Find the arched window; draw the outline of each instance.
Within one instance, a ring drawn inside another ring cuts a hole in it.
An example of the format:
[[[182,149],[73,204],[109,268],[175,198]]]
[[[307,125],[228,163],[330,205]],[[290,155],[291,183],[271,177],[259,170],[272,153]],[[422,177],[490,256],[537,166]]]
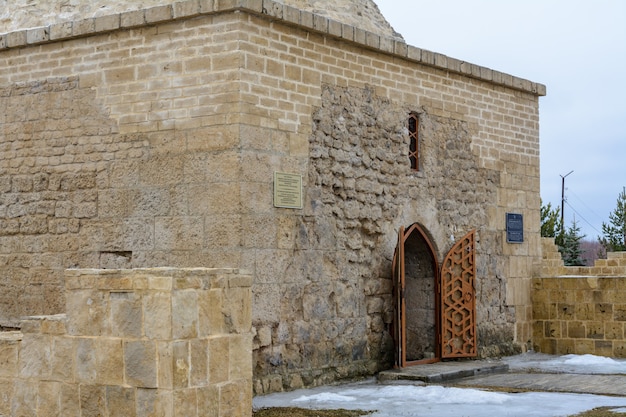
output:
[[[411,169],[416,171],[420,171],[420,151],[419,128],[419,117],[417,113],[409,113],[408,125],[409,137],[410,141],[409,146],[409,157]]]

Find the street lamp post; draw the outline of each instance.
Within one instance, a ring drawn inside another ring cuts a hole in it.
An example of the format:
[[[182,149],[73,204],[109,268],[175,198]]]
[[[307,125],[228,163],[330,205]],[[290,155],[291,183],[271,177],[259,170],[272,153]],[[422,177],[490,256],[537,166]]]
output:
[[[561,233],[563,233],[564,229],[564,200],[565,202],[564,192],[565,186],[564,188],[565,178],[574,172],[573,170],[568,173],[564,175],[560,175],[562,179],[562,189],[561,210]]]

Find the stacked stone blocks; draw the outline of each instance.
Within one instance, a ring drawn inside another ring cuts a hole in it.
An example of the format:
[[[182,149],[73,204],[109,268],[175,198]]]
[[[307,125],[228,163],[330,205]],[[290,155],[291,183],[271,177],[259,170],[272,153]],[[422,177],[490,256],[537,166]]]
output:
[[[65,313],[62,277],[65,268],[213,267],[227,265],[254,271],[255,390],[262,392],[320,384],[341,378],[372,373],[390,363],[389,326],[392,314],[390,263],[399,225],[424,224],[442,253],[463,232],[477,227],[480,237],[478,315],[485,355],[498,355],[531,338],[530,287],[533,266],[539,262],[539,149],[538,96],[546,93],[544,86],[414,47],[272,1],[195,1],[54,25],[29,36],[17,32],[0,37],[0,105],[11,110],[0,117],[6,135],[0,151],[0,262],[6,280],[0,283],[0,319],[10,326],[21,315]],[[302,174],[304,203],[302,211],[272,207],[274,171]],[[420,112],[423,122],[425,170],[416,174],[408,167],[406,121],[409,112]],[[505,242],[504,214],[511,211],[525,215],[525,243],[512,246]],[[108,301],[115,314],[138,314],[137,299],[120,290]],[[131,323],[107,328],[112,335],[140,333]],[[67,322],[68,330],[89,327],[76,318]],[[164,331],[147,324],[148,334]],[[349,118],[341,113],[349,100]]]
[[[26,29],[0,34],[0,50],[18,48],[50,42],[56,42],[124,29],[129,29],[200,16],[239,10],[279,20],[285,23],[360,44],[374,50],[396,55],[431,66],[502,85],[507,87],[535,93],[539,95],[545,95],[546,89],[543,85],[463,61],[438,53],[407,45],[404,41],[383,36],[322,16],[271,0],[181,0],[171,4],[114,14]]]
[[[159,268],[131,270],[70,270],[66,272],[67,315],[28,317],[22,323],[21,332],[0,332],[0,416],[138,416],[242,416],[250,414],[252,393],[250,275],[237,270],[219,269],[186,269]]]
[[[542,243],[544,257],[541,277],[533,279],[533,290],[532,294],[534,323],[533,339],[536,351],[553,354],[593,354],[614,357],[626,358],[626,252],[607,253],[607,259],[596,260],[595,265],[590,267],[565,267],[553,239],[543,238]]]

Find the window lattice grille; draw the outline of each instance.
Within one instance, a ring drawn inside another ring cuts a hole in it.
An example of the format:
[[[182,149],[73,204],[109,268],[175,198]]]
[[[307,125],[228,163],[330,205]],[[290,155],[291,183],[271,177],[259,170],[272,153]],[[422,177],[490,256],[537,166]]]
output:
[[[420,170],[420,144],[418,130],[419,132],[419,120],[417,114],[411,113],[408,120],[408,126],[410,142],[409,147],[409,155],[410,165],[412,170]]]

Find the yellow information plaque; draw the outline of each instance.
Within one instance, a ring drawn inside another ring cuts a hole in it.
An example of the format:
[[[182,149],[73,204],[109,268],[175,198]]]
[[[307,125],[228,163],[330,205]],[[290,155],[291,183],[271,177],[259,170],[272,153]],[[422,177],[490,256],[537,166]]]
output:
[[[284,208],[302,209],[303,205],[302,196],[302,176],[299,174],[284,173],[280,172],[274,172],[274,206]]]

